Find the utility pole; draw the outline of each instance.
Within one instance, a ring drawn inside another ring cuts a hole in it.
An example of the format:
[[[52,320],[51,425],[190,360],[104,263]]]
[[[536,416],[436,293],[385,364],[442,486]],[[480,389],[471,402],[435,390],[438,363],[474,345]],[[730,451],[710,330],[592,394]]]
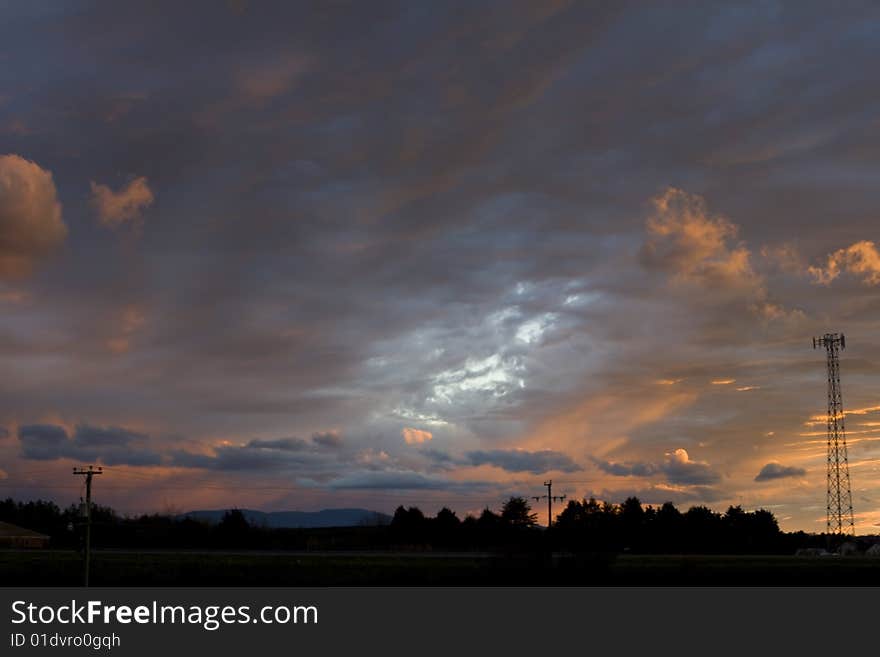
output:
[[[537,502],[543,499],[547,499],[548,505],[548,528],[550,528],[552,524],[552,503],[555,501],[562,501],[566,499],[566,495],[556,496],[552,495],[552,480],[547,480],[543,485],[547,487],[548,491],[547,495],[537,496],[532,496]]]
[[[845,335],[835,333],[827,333],[820,337],[813,339],[813,348],[825,347],[827,356],[827,485],[826,506],[827,512],[826,531],[830,548],[831,535],[854,534],[854,521],[845,429],[845,414],[843,409],[840,380],[839,351],[846,348]]]
[[[84,560],[84,586],[89,587],[90,555],[91,512],[91,488],[93,476],[102,474],[102,468],[89,465],[86,469],[80,468],[73,468],[73,474],[78,475],[85,476],[86,492],[86,530]]]

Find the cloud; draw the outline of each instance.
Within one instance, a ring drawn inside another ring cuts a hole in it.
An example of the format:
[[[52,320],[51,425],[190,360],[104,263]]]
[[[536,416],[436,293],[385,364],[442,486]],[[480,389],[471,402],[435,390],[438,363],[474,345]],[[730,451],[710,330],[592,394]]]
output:
[[[706,485],[715,483],[720,480],[720,476],[712,470],[708,463],[691,460],[688,453],[685,449],[679,448],[668,454],[663,469],[669,482],[673,484],[690,485]]]
[[[210,451],[200,452],[177,450],[171,453],[171,464],[180,467],[225,471],[291,472],[308,471],[313,473],[346,465],[346,462],[317,449],[313,443],[295,437],[276,439],[254,439],[242,445],[224,443],[214,447]]]
[[[222,446],[215,449],[213,453],[195,453],[184,450],[171,452],[171,465],[178,467],[224,471],[276,471],[284,469],[290,459],[290,454],[296,454],[296,450],[283,450],[249,445],[245,446]]]
[[[402,431],[401,434],[406,444],[410,445],[421,444],[432,440],[433,436],[430,432],[409,427],[405,427]]]
[[[249,442],[246,447],[257,449],[272,449],[286,451],[301,451],[307,447],[307,443],[303,440],[299,438],[291,437],[293,438],[286,438],[266,440],[256,439]]]
[[[288,56],[271,61],[263,62],[258,65],[240,69],[236,76],[236,84],[241,94],[254,101],[265,102],[285,93],[293,87],[295,83],[310,67],[310,62],[308,58],[299,56]]]
[[[466,453],[467,462],[474,466],[489,465],[500,468],[509,472],[529,472],[537,474],[556,470],[566,472],[573,472],[582,470],[581,466],[574,462],[570,457],[563,453],[550,450],[531,451],[515,449],[509,450],[502,450],[498,449],[485,451],[477,450]]]
[[[22,447],[22,456],[27,459],[38,460],[52,460],[66,456],[69,443],[67,432],[63,427],[52,425],[26,425],[19,427],[18,437]]]
[[[162,463],[161,455],[145,446],[149,439],[148,435],[118,427],[100,427],[88,425],[77,425],[72,438],[64,427],[50,424],[34,424],[19,426],[18,437],[21,445],[23,458],[33,460],[55,460],[63,458],[91,462],[99,461],[106,465],[156,466]]]
[[[828,285],[839,276],[843,271],[861,277],[863,283],[867,285],[880,285],[880,253],[872,241],[863,240],[836,251],[829,255],[824,267],[809,266],[808,273],[813,276],[815,284]]]
[[[445,464],[453,464],[458,461],[450,454],[441,450],[431,449],[422,449],[421,454],[434,463]]]
[[[670,502],[679,507],[696,504],[711,504],[728,497],[725,492],[715,487],[702,485],[686,486],[678,486],[662,484],[657,484],[650,487],[609,490],[591,493],[595,499],[618,503],[629,497],[637,497],[641,503],[657,506]]]
[[[488,484],[484,482],[468,482],[452,481],[444,478],[427,476],[413,471],[405,471],[387,470],[378,471],[354,472],[329,481],[325,487],[339,490],[350,489],[420,490],[460,490],[464,492],[477,489],[485,488]]]
[[[802,274],[804,270],[805,264],[801,255],[796,246],[791,243],[784,243],[777,246],[763,246],[760,251],[762,257],[770,264],[781,271],[792,274]]]
[[[0,155],[0,278],[10,279],[23,277],[31,273],[35,266],[54,252],[64,242],[68,231],[62,219],[62,212],[52,174],[35,163],[13,154]]]
[[[98,427],[86,425],[81,425],[77,427],[74,437],[74,442],[81,447],[100,447],[126,445],[140,441],[145,441],[148,437],[144,434],[117,427]]]
[[[132,340],[140,329],[144,323],[146,318],[143,309],[135,305],[128,305],[119,312],[112,323],[114,330],[113,336],[106,341],[107,348],[114,354],[123,354],[129,351],[131,347]]]
[[[108,186],[91,182],[92,202],[97,211],[100,222],[105,226],[115,228],[129,221],[136,221],[140,219],[142,211],[153,203],[154,196],[145,177],[138,177],[129,182],[126,186],[117,192],[112,191]]]
[[[739,228],[723,217],[710,215],[704,198],[670,187],[662,194],[652,198],[654,213],[647,221],[648,238],[642,248],[642,260],[646,265],[671,273],[676,280],[692,282],[712,287],[743,287],[752,288],[760,286],[760,278],[752,267],[749,250],[741,243],[735,241]]]
[[[667,454],[663,463],[640,462],[630,463],[616,463],[594,458],[593,461],[602,471],[615,476],[629,476],[646,477],[663,474],[669,484],[688,486],[699,486],[717,483],[721,477],[705,462],[691,460],[686,449],[679,448]]]
[[[340,434],[332,431],[326,432],[317,432],[312,435],[312,441],[317,445],[328,448],[338,448],[342,446],[343,442]]]
[[[803,477],[806,473],[805,469],[792,466],[784,466],[776,461],[765,464],[754,480],[757,482],[767,481],[791,477]]]
[[[616,476],[625,477],[629,476],[646,477],[654,475],[662,471],[661,467],[655,464],[646,462],[625,463],[605,461],[594,457],[592,460],[597,467],[604,472]]]

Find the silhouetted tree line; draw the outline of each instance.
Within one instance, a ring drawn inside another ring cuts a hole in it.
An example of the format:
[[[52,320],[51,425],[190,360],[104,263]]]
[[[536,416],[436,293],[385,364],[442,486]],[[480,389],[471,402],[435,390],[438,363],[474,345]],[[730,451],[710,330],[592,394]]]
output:
[[[525,499],[520,497],[510,497],[498,514],[487,508],[477,517],[469,515],[463,519],[459,519],[454,511],[444,507],[433,518],[427,517],[416,507],[397,507],[388,529],[389,539],[394,547],[409,549],[419,549],[431,547],[450,549],[487,549],[501,547],[507,549],[527,549],[539,546],[543,538],[537,530],[537,517]]]
[[[469,515],[463,519],[445,507],[431,518],[416,507],[398,507],[389,526],[294,529],[270,528],[251,524],[240,510],[228,510],[219,523],[211,524],[188,517],[157,514],[122,518],[110,508],[92,505],[93,545],[100,548],[165,548],[323,550],[343,549],[470,550],[534,551],[541,550],[600,553],[771,553],[790,554],[800,547],[823,547],[823,536],[781,532],[773,513],[763,510],[748,512],[735,505],[722,514],[701,505],[682,512],[669,502],[659,507],[645,506],[634,496],[617,505],[592,499],[573,500],[558,514],[550,531],[538,527],[535,514],[524,497],[510,497],[498,512],[486,508],[477,516]],[[82,506],[72,505],[64,510],[47,501],[19,502],[8,499],[0,502],[0,520],[48,534],[53,547],[76,547],[81,543],[84,518]]]
[[[598,503],[594,498],[580,501],[572,500],[556,518],[554,529],[559,543],[567,548],[594,551],[628,551],[640,553],[776,553],[794,551],[786,534],[780,531],[777,521],[771,512],[761,509],[750,512],[744,511],[741,506],[730,506],[725,513],[718,513],[704,506],[693,506],[684,513],[668,502],[659,507],[645,506],[635,497],[629,497],[621,504]]]

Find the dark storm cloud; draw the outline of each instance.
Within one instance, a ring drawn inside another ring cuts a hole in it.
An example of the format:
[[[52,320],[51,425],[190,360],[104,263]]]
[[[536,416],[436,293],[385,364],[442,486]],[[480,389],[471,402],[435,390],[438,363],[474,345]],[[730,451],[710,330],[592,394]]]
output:
[[[659,474],[664,476],[667,482],[671,484],[686,486],[702,486],[714,484],[720,481],[720,475],[712,469],[708,463],[692,460],[685,449],[677,449],[673,452],[668,454],[662,463],[641,462],[627,463],[611,462],[593,458],[593,463],[602,471],[615,476],[626,477],[630,476],[647,477]]]
[[[763,466],[760,472],[756,475],[755,480],[759,482],[794,477],[803,477],[806,473],[805,469],[792,466],[785,466],[779,463],[771,462]]]
[[[531,452],[524,450],[503,450],[497,449],[487,451],[479,450],[468,452],[466,456],[469,463],[474,466],[491,465],[510,472],[530,472],[534,474],[539,474],[555,470],[566,472],[573,472],[582,470],[581,466],[574,462],[568,455],[551,450],[543,450]]]
[[[63,458],[84,461],[99,461],[106,465],[156,466],[162,464],[162,455],[148,447],[149,439],[147,435],[116,427],[101,427],[86,425],[78,425],[71,438],[64,427],[56,425],[20,425],[18,432],[22,458],[33,460],[54,460]]]
[[[652,463],[626,463],[610,462],[597,459],[593,459],[594,464],[604,472],[616,476],[626,477],[627,476],[635,476],[644,477],[651,476],[661,471],[661,468]]]
[[[85,425],[78,425],[75,431],[73,442],[80,447],[87,447],[126,446],[134,442],[141,442],[146,441],[148,437],[144,434],[117,427],[97,427]]]
[[[307,447],[307,442],[298,438],[284,438],[265,440],[256,439],[249,442],[246,447],[258,449],[274,449],[288,451],[300,451]]]
[[[278,440],[254,440],[242,446],[224,445],[215,448],[211,454],[180,450],[173,452],[170,464],[175,466],[223,471],[247,471],[262,472],[322,469],[335,464],[325,457],[312,451],[307,451],[308,443],[299,439],[282,439]]]
[[[312,435],[312,440],[314,443],[323,447],[332,448],[339,448],[343,443],[342,438],[338,433],[330,432],[320,432]]]
[[[455,458],[449,454],[443,451],[434,449],[424,449],[419,452],[431,461],[440,464],[453,464],[457,462]]]
[[[21,444],[23,458],[35,460],[51,460],[64,457],[69,444],[68,434],[63,427],[52,425],[25,425],[18,428],[18,437]]]

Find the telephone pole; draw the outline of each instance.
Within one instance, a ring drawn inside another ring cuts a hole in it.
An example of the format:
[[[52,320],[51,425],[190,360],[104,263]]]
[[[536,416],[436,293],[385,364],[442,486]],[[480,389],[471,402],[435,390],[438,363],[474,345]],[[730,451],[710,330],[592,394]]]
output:
[[[827,485],[826,506],[827,512],[826,531],[829,543],[833,534],[841,536],[846,533],[854,534],[854,521],[845,429],[845,414],[843,409],[840,380],[839,351],[846,348],[845,335],[835,333],[827,333],[820,337],[813,339],[813,348],[825,347],[827,356]]]
[[[86,529],[84,559],[84,586],[89,587],[90,555],[91,512],[91,488],[93,476],[102,474],[102,468],[89,465],[86,469],[80,468],[73,468],[73,475],[85,476],[86,494]]]
[[[555,501],[562,501],[566,499],[566,495],[556,496],[552,495],[552,480],[547,480],[543,485],[547,487],[548,491],[547,495],[537,496],[532,496],[537,502],[543,499],[547,499],[548,505],[548,528],[550,528],[552,524],[552,503]]]

